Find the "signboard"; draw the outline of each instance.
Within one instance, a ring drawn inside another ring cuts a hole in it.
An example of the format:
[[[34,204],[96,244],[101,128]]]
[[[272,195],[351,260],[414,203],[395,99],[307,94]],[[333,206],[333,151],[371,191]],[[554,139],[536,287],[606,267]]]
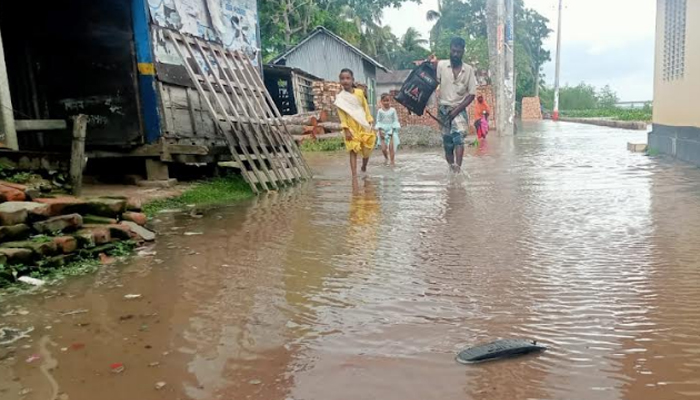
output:
[[[164,28],[172,29],[223,45],[226,49],[242,51],[257,65],[260,43],[258,35],[258,13],[256,0],[148,0],[149,9],[154,24]],[[155,37],[154,50],[157,62],[168,64],[182,64],[174,49],[168,48],[162,38]]]

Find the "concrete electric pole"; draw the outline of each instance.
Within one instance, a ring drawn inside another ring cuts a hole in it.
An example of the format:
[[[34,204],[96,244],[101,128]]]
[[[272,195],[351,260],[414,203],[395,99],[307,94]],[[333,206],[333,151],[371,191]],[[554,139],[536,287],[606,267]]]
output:
[[[487,22],[491,79],[495,92],[496,129],[500,136],[509,136],[514,134],[515,112],[515,96],[514,41],[514,13],[513,0],[487,0]]]
[[[562,16],[563,0],[559,0],[558,15],[557,41],[556,50],[555,82],[554,93],[554,99],[553,112],[552,119],[556,121],[559,119],[559,102],[560,80],[560,70],[561,48],[561,36]]]

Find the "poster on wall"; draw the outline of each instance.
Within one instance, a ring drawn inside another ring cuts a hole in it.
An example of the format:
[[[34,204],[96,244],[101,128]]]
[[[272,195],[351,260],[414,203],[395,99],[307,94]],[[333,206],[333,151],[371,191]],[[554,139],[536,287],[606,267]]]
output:
[[[256,0],[148,0],[149,8],[153,23],[161,27],[175,30],[221,44],[227,49],[240,51],[246,54],[257,67],[260,42],[258,35],[258,14]],[[168,64],[181,64],[181,60],[174,50],[165,45],[165,41],[160,37],[155,37],[155,55],[158,62]]]

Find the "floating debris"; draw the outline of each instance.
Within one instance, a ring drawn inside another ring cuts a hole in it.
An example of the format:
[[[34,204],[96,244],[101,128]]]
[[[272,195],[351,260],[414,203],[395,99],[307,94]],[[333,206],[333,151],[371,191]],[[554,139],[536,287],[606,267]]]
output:
[[[539,345],[534,341],[519,339],[502,339],[486,344],[480,345],[466,349],[460,352],[456,358],[457,362],[464,364],[468,364],[499,359],[509,357],[513,357],[546,350],[545,346]]]
[[[125,371],[125,366],[121,363],[114,363],[110,365],[110,369],[112,373],[119,374]]]
[[[152,362],[148,364],[148,367],[158,367],[160,364],[160,362]]]
[[[30,338],[29,333],[34,332],[34,327],[30,327],[24,330],[8,327],[2,327],[0,330],[0,345],[6,345],[11,344],[25,338]]]
[[[185,231],[184,236],[190,236],[203,235],[203,232],[186,232]]]
[[[31,363],[33,362],[41,359],[41,356],[37,354],[33,354],[35,355],[32,355],[25,360],[27,363]]]
[[[123,296],[125,297],[124,298],[128,300],[138,299],[142,298],[142,295],[140,294],[128,294]]]
[[[27,276],[22,276],[17,279],[17,280],[26,284],[34,286],[42,286],[46,284],[47,283],[43,280],[34,278]]]
[[[75,310],[64,312],[62,312],[61,315],[66,316],[70,316],[88,313],[90,311],[86,309],[77,309]]]
[[[167,385],[166,382],[164,382],[160,381],[162,382],[158,382],[155,384],[155,388],[156,390],[160,390],[162,389]]]
[[[254,379],[249,381],[249,384],[254,385],[258,385],[262,384],[262,381],[258,379]]]

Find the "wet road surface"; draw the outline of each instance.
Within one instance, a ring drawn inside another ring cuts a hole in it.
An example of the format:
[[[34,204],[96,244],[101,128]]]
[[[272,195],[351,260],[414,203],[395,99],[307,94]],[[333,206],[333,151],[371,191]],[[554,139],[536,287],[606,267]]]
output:
[[[418,399],[692,399],[700,397],[700,226],[700,169],[627,152],[626,141],[644,142],[645,133],[549,122],[524,126],[516,139],[495,139],[466,158],[467,177],[451,177],[438,151],[400,153],[395,170],[373,164],[368,177],[353,185],[348,178],[345,155],[313,155],[308,158],[318,177],[306,186],[209,212],[200,220],[184,214],[160,214],[157,226],[161,234],[152,252],[37,294],[0,298],[0,326],[35,327],[29,338],[0,348],[0,399],[258,399],[273,400]],[[543,354],[475,366],[457,365],[453,356],[467,345],[506,337],[531,337],[551,348]],[[115,362],[125,365],[121,374],[109,371]],[[126,294],[142,294],[140,299],[126,300]],[[156,391],[156,381],[167,385]]]

